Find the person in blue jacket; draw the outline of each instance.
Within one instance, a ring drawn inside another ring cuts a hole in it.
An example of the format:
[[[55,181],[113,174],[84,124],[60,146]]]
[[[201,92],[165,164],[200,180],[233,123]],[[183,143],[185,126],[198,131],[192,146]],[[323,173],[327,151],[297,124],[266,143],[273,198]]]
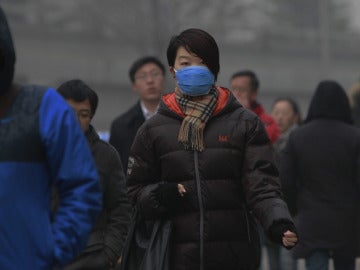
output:
[[[87,143],[73,111],[55,90],[38,86],[20,86],[13,83],[15,60],[15,52],[9,27],[3,11],[0,7],[0,269],[14,270],[23,269],[37,270],[59,268],[70,261],[84,248],[90,230],[102,207],[102,200],[97,171]],[[57,189],[61,199],[56,216],[51,216],[51,188],[54,184]]]

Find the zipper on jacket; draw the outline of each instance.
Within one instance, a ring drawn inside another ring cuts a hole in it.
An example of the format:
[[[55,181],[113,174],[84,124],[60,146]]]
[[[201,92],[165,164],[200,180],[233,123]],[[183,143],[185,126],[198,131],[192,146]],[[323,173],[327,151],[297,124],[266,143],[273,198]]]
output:
[[[248,212],[245,206],[245,216],[247,229],[248,239],[249,243],[251,243],[250,229],[248,216]]]
[[[202,198],[201,186],[199,169],[198,158],[198,153],[199,152],[195,151],[194,152],[195,173],[197,188],[197,193],[199,206],[200,214],[200,270],[204,270],[204,208]]]

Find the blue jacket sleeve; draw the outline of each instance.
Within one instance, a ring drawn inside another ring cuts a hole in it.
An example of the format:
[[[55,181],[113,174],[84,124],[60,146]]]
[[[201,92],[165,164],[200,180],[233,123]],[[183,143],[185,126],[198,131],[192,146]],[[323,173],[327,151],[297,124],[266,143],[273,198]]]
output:
[[[94,161],[85,137],[76,119],[75,114],[72,109],[68,106],[65,100],[52,89],[49,89],[44,95],[40,109],[39,124],[40,132],[45,148],[49,169],[53,183],[56,187],[60,198],[60,203],[52,225],[54,241],[55,245],[54,250],[54,256],[55,264],[59,266],[64,265],[74,258],[85,246],[89,232],[102,207],[102,198],[98,176]]]

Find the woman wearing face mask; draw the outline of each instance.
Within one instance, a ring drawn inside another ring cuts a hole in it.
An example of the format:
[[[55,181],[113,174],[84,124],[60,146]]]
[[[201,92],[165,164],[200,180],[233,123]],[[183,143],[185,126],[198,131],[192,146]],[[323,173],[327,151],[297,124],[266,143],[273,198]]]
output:
[[[216,81],[219,70],[219,53],[217,45],[212,36],[199,29],[188,29],[171,39],[167,51],[167,55],[170,71],[176,81],[175,91],[164,96],[157,114],[140,128],[131,149],[128,172],[128,194],[142,217],[149,220],[165,218],[171,220],[173,225],[170,247],[170,269],[225,269],[243,269],[250,270],[259,268],[259,244],[254,217],[258,219],[272,240],[288,248],[293,247],[297,241],[297,235],[286,205],[282,199],[277,169],[274,165],[272,148],[263,125],[256,115],[245,109],[237,102],[228,89],[216,86]]]

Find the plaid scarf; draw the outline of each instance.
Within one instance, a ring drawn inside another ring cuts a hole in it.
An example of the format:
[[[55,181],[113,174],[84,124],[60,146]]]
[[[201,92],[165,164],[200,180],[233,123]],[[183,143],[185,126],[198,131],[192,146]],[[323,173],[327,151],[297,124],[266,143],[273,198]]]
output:
[[[182,111],[186,116],[183,120],[178,137],[178,141],[183,144],[186,150],[190,150],[203,151],[205,147],[204,138],[204,130],[206,123],[209,119],[213,112],[216,106],[218,97],[218,92],[215,86],[211,88],[209,94],[203,96],[197,97],[192,97],[184,94],[179,90],[177,88],[175,92],[176,96],[176,100],[180,107]]]

